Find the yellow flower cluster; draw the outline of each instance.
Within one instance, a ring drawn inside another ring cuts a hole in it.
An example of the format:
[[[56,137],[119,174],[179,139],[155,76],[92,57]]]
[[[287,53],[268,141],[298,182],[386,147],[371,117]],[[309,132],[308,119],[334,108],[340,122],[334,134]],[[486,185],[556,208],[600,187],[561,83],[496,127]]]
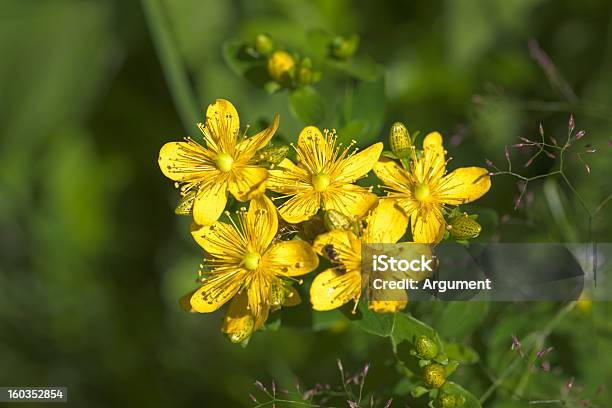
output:
[[[361,268],[361,243],[396,243],[404,236],[410,222],[414,242],[434,243],[441,240],[444,229],[444,206],[471,201],[483,195],[491,184],[483,169],[473,168],[459,169],[447,175],[441,137],[437,132],[426,136],[423,151],[413,150],[409,168],[405,168],[390,160],[380,158],[384,145],[379,142],[359,152],[339,144],[334,131],[321,131],[312,125],[302,129],[295,147],[296,162],[286,158],[268,169],[261,164],[259,151],[269,143],[278,127],[279,119],[277,114],[269,127],[253,136],[240,135],[239,115],[230,101],[219,99],[207,108],[205,124],[199,124],[205,144],[187,138],[182,142],[167,143],[160,149],[159,166],[164,175],[177,183],[183,198],[180,205],[181,212],[193,215],[192,236],[207,254],[200,276],[201,285],[187,296],[185,303],[191,311],[202,313],[214,312],[229,302],[222,329],[234,343],[244,341],[264,325],[270,312],[285,306],[294,306],[302,301],[293,284],[299,277],[316,269],[320,263],[317,254],[329,258],[333,266],[319,273],[311,284],[310,300],[315,310],[332,310],[352,300],[357,303],[365,286]],[[286,240],[279,222],[297,226],[317,216],[320,211],[345,221],[343,225],[318,235],[312,243],[298,238]],[[388,197],[379,199],[370,189],[353,184],[373,170],[389,189]],[[394,301],[371,299],[369,307],[378,312],[395,312],[405,307],[407,301],[405,297]],[[235,215],[227,214],[227,222],[221,220],[230,193],[238,202],[250,202]],[[277,209],[265,190],[280,194],[272,199],[284,201]]]

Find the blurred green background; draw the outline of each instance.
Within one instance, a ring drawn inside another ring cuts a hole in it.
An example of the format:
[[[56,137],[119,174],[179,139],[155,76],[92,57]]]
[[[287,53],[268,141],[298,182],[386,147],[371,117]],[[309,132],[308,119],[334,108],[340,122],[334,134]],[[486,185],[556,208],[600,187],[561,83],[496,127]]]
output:
[[[337,381],[336,357],[353,371],[372,361],[370,390],[404,404],[388,341],[363,333],[341,319],[324,330],[313,331],[306,326],[330,318],[310,315],[307,303],[287,313],[286,328],[255,334],[246,349],[229,343],[219,331],[222,314],[194,315],[181,311],[176,299],[194,287],[201,251],[188,235],[189,220],[172,213],[179,194],[156,166],[160,145],[187,135],[162,70],[141,3],[134,1],[4,0],[0,10],[0,386],[67,385],[73,406],[203,406],[226,407],[253,406],[248,396],[256,379],[292,387],[297,377],[306,385]],[[549,134],[563,139],[571,112],[598,152],[587,157],[591,173],[573,155],[568,161],[568,174],[590,208],[594,208],[612,192],[610,150],[612,135],[612,3],[607,0],[459,0],[410,2],[146,0],[159,6],[199,108],[199,121],[206,106],[216,98],[227,98],[237,106],[243,125],[281,114],[280,135],[294,139],[302,125],[290,112],[286,90],[270,96],[230,70],[222,57],[222,43],[231,38],[250,40],[259,32],[269,32],[277,42],[296,50],[307,46],[307,31],[318,28],[337,34],[361,36],[360,51],[385,67],[385,97],[376,103],[382,121],[368,130],[368,140],[384,139],[390,123],[402,119],[411,130],[441,130],[454,159],[449,166],[484,165],[485,157],[503,166],[505,147],[521,136],[536,138],[539,121]],[[503,370],[512,334],[525,335],[547,323],[559,305],[541,304],[444,306],[422,303],[409,309],[449,338],[470,344],[480,354],[480,362],[458,371],[458,381],[479,397],[491,383],[491,377]],[[612,327],[609,303],[598,303],[572,311],[548,340],[554,347],[551,373],[533,375],[527,390],[533,398],[556,399],[569,378],[584,386],[585,397],[607,407],[611,398],[595,392],[599,385],[612,386]],[[477,205],[494,209],[493,221],[486,228],[487,238],[505,241],[587,241],[587,217],[564,185],[553,179],[529,187],[528,206],[513,212],[513,200],[518,192],[514,178],[495,178],[490,193]],[[527,43],[535,37],[572,90],[550,80],[532,57]],[[612,240],[612,216],[608,206],[593,219],[592,237],[603,242]],[[521,407],[524,402],[509,403],[511,385],[492,396],[484,406]],[[526,176],[548,171],[554,162],[544,158],[525,171]],[[513,150],[518,170],[529,157]],[[319,87],[325,90],[326,72]]]

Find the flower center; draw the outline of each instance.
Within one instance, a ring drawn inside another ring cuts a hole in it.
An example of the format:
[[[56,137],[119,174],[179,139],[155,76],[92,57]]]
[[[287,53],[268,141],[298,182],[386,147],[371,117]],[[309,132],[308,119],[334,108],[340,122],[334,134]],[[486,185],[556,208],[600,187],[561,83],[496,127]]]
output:
[[[415,185],[414,192],[414,196],[416,200],[421,201],[426,201],[430,195],[430,190],[428,184],[424,183],[419,183]]]
[[[257,269],[261,257],[258,253],[254,252],[248,252],[243,258],[243,264],[246,269],[251,271]]]
[[[217,155],[217,156],[215,160],[215,163],[218,169],[222,172],[229,172],[232,168],[233,163],[233,159],[231,155],[227,153],[222,152]]]
[[[325,192],[330,183],[330,179],[328,175],[323,173],[320,173],[312,176],[312,184],[316,192]]]

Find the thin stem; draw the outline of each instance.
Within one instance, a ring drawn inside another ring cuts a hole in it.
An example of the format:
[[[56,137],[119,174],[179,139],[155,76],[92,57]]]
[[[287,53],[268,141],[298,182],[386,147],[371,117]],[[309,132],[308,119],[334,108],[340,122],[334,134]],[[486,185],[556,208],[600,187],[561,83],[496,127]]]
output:
[[[575,307],[576,303],[577,302],[573,301],[557,312],[557,313],[542,329],[535,331],[526,336],[521,342],[525,344],[529,341],[530,344],[529,349],[531,353],[535,347],[536,348],[539,338],[542,341],[548,337],[557,324]],[[480,399],[480,403],[483,404],[507,378],[522,360],[519,356],[515,356],[512,362],[483,394]]]
[[[561,175],[565,182],[572,192],[576,197],[583,208],[590,218],[592,215],[586,203],[582,197],[577,191],[567,177],[565,173],[561,172]]]
[[[185,130],[189,133],[197,134],[198,132],[196,125],[199,110],[197,101],[190,86],[186,70],[173,39],[171,31],[165,14],[163,8],[159,0],[141,0],[145,16],[168,86],[176,108],[180,116]]]
[[[597,207],[593,212],[593,216],[597,215],[608,203],[611,199],[612,201],[612,194],[611,194],[603,200]]]
[[[610,115],[611,107],[604,105],[595,105],[582,102],[574,104],[563,102],[557,102],[533,100],[531,101],[527,101],[521,102],[519,106],[524,110],[540,112],[565,112],[569,113],[574,112],[580,112],[586,115],[609,121],[610,121]]]
[[[330,406],[324,406],[303,401],[297,401],[282,399],[275,398],[271,400],[263,403],[260,403],[253,408],[258,408],[271,405],[280,402],[284,403],[310,407],[315,408],[334,408]]]

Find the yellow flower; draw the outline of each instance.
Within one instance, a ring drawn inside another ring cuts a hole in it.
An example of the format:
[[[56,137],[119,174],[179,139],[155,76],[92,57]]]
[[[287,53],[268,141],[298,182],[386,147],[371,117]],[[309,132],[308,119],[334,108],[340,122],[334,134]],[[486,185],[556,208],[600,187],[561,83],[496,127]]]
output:
[[[270,57],[268,61],[267,67],[269,75],[275,80],[282,83],[288,81],[290,78],[290,74],[291,70],[295,68],[295,61],[293,57],[288,53],[284,51],[278,51],[274,52]]]
[[[299,136],[297,149],[298,166],[288,159],[283,160],[276,169],[270,171],[268,185],[269,189],[283,194],[290,199],[279,208],[280,215],[289,223],[297,223],[310,219],[321,207],[326,210],[334,210],[352,219],[364,216],[377,201],[377,196],[366,189],[351,183],[363,177],[370,171],[382,152],[383,143],[377,143],[358,153],[349,154],[351,146],[342,149],[337,145],[335,132],[325,131],[325,136],[314,125],[303,129]]]
[[[210,225],[217,220],[225,208],[228,189],[238,201],[246,201],[261,193],[265,188],[265,182],[268,177],[268,171],[264,168],[255,165],[256,151],[268,144],[278,126],[278,113],[274,118],[273,123],[266,129],[251,137],[237,140],[240,126],[238,113],[233,105],[227,100],[219,99],[207,107],[205,124],[198,125],[203,134],[206,145],[202,146],[190,138],[186,138],[184,142],[168,142],[161,148],[159,156],[159,165],[164,175],[181,185],[181,193],[184,197],[196,191],[193,201],[193,216],[196,223],[202,225]]]
[[[380,200],[377,206],[365,219],[365,226],[359,236],[352,231],[336,229],[318,236],[313,243],[313,248],[320,254],[328,258],[334,266],[325,270],[316,276],[309,291],[314,310],[325,311],[335,309],[352,300],[356,307],[363,289],[368,286],[368,277],[363,273],[361,266],[362,244],[389,243],[396,243],[406,231],[408,219],[404,212],[395,205],[394,200],[385,198]],[[383,294],[387,300],[372,298],[369,304],[370,309],[379,312],[395,312],[403,309],[407,303],[407,296],[404,290],[394,290],[386,293],[376,292],[380,295]],[[414,249],[430,253],[427,245]]]
[[[392,160],[386,159],[380,160],[374,167],[374,172],[386,185],[390,197],[396,200],[399,205],[411,219],[411,228],[414,242],[431,243],[437,243],[443,238],[445,225],[443,210],[446,205],[457,205],[471,202],[481,197],[489,190],[491,183],[486,169],[478,167],[471,167],[459,168],[446,175],[446,167],[445,152],[442,142],[442,137],[437,131],[427,135],[423,142],[423,152],[412,150],[409,168],[405,169]]]
[[[197,243],[212,257],[204,262],[211,270],[202,277],[202,286],[190,297],[190,305],[194,312],[205,313],[214,312],[232,298],[222,329],[235,343],[247,338],[265,322],[271,309],[298,304],[300,301],[298,292],[287,283],[296,276],[300,276],[313,270],[318,266],[318,257],[307,242],[298,240],[284,241],[274,241],[278,228],[278,220],[276,210],[270,199],[263,195],[251,201],[248,211],[244,208],[239,212],[237,223],[228,224],[218,221],[209,226],[194,226],[192,234]]]

